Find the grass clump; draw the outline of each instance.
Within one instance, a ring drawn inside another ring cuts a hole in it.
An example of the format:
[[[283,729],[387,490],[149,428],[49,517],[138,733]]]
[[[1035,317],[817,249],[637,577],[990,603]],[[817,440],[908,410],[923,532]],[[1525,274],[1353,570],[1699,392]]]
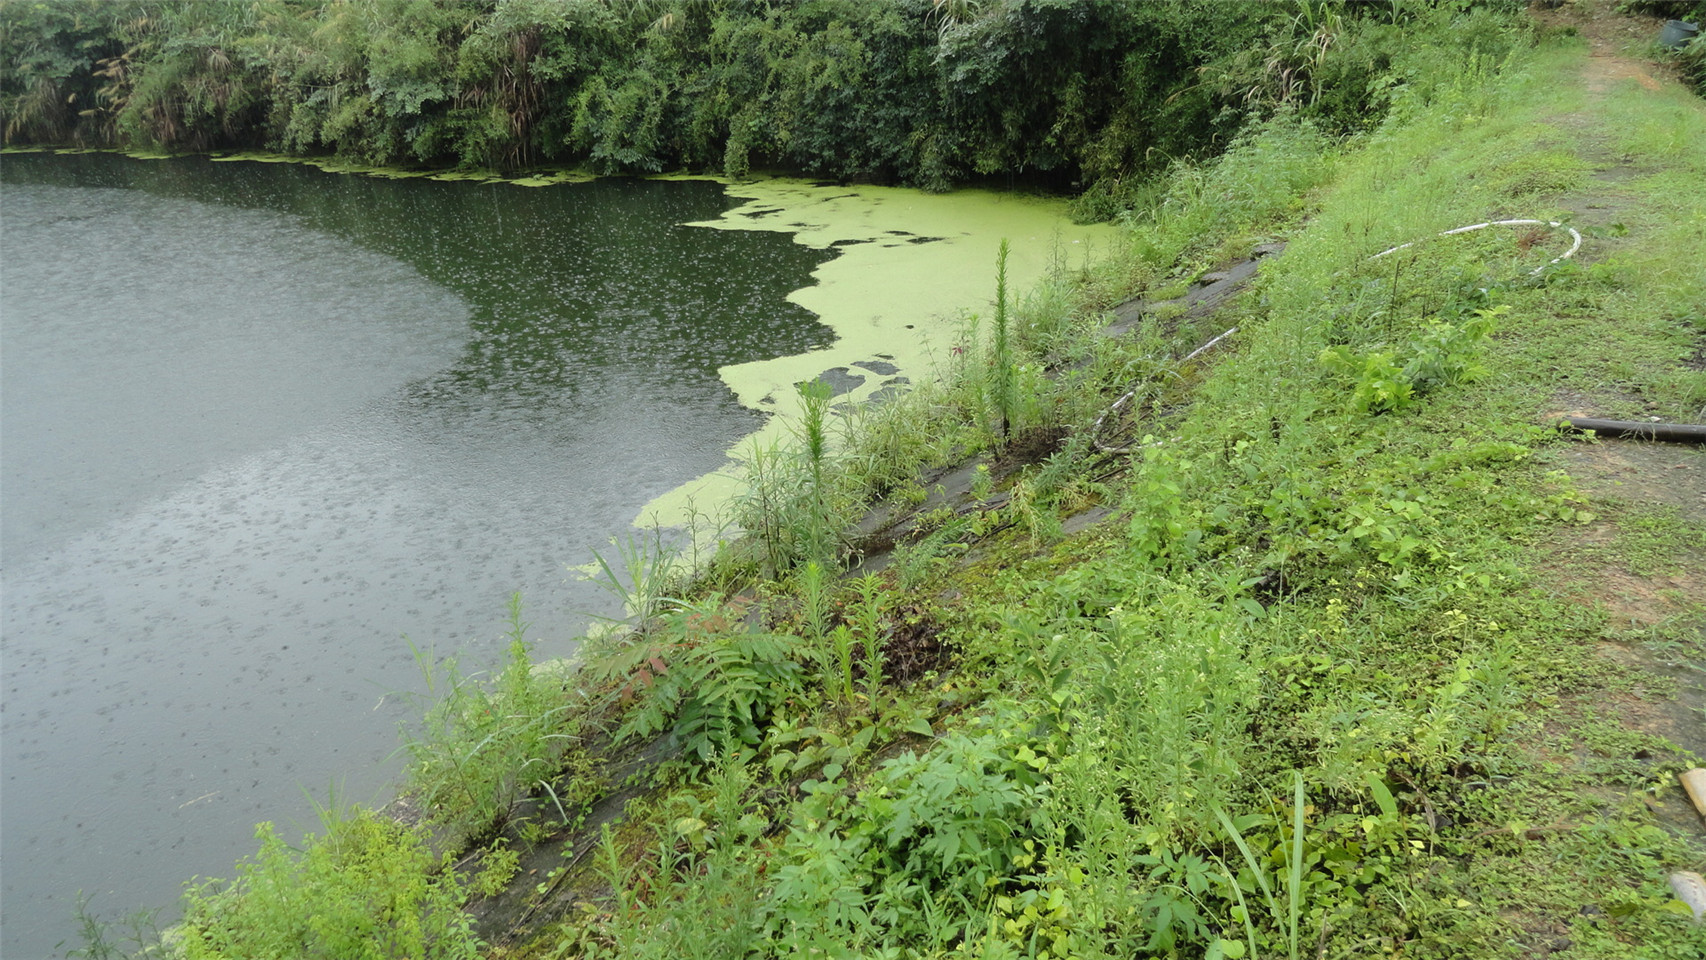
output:
[[[268,822],[256,828],[260,848],[255,856],[239,863],[237,881],[206,880],[187,888],[184,920],[169,941],[174,954],[188,960],[255,960],[266,958],[336,957],[342,960],[472,960],[480,955],[480,945],[462,908],[467,895],[450,866],[450,856],[433,856],[420,832],[370,811],[323,811],[326,833],[306,838],[298,848],[289,847]]]
[[[510,599],[507,660],[491,679],[461,674],[453,658],[433,666],[417,651],[430,699],[419,732],[405,732],[405,748],[412,761],[404,793],[419,801],[433,822],[466,841],[477,841],[503,826],[517,800],[549,786],[578,735],[571,709],[576,706],[561,675],[535,668],[529,656],[528,625],[523,619],[519,593]]]
[[[782,576],[804,563],[839,564],[845,550],[841,535],[860,492],[851,488],[846,470],[838,470],[831,452],[837,438],[831,436],[833,387],[826,381],[814,380],[796,386],[802,401],[802,414],[797,431],[797,446],[754,449],[748,461],[749,491],[736,503],[735,522],[755,541],[762,571],[771,576]]]

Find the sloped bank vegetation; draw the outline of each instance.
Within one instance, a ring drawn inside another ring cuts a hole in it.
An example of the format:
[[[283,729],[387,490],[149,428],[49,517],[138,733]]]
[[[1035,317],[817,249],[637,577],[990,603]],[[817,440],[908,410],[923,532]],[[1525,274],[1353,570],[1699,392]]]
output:
[[[942,379],[870,411],[837,411],[809,384],[797,449],[756,454],[738,540],[686,584],[644,540],[607,559],[634,623],[593,643],[578,668],[530,664],[522,609],[513,610],[512,662],[489,681],[434,668],[441,696],[411,744],[413,826],[371,812],[328,810],[326,832],[293,852],[268,832],[235,881],[196,885],[171,947],[186,957],[980,956],[985,957],[1697,957],[1706,938],[1665,886],[1665,874],[1706,862],[1698,821],[1675,816],[1676,778],[1699,749],[1700,569],[1706,569],[1706,517],[1589,487],[1565,469],[1588,442],[1552,429],[1559,410],[1690,421],[1706,406],[1699,251],[1706,248],[1706,114],[1677,88],[1587,90],[1578,43],[1557,35],[1531,47],[1520,21],[1449,7],[1406,21],[1417,45],[1404,75],[1382,74],[1384,117],[1351,139],[1293,108],[1248,125],[1217,160],[1177,164],[1133,193],[1126,250],[1020,295],[992,261],[993,307],[978,310]],[[1286,250],[1217,312],[1191,311],[1179,299],[1217,270],[1280,238]],[[1646,597],[1651,617],[1615,617],[1595,599],[1606,573],[1684,587]],[[1513,217],[1571,222],[1588,237],[1576,258],[1545,228],[1435,236],[1460,225]],[[1427,23],[1451,35],[1487,31],[1495,46],[1427,50]],[[1673,705],[1694,721],[1667,728],[1650,720]]]

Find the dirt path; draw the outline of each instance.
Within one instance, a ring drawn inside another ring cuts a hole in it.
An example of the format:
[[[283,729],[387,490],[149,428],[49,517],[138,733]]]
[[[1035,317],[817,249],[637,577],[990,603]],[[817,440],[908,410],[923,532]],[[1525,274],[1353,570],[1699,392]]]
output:
[[[1632,78],[1648,90],[1660,90],[1664,82],[1676,82],[1676,74],[1666,66],[1643,58],[1640,52],[1651,47],[1664,23],[1662,18],[1618,13],[1615,4],[1604,0],[1587,0],[1564,4],[1551,11],[1537,11],[1536,16],[1543,24],[1553,27],[1571,27],[1590,44],[1590,55],[1583,72],[1590,94],[1603,94],[1612,81]]]
[[[1627,730],[1661,737],[1701,758],[1706,756],[1706,470],[1706,446],[1624,440],[1605,440],[1564,448],[1556,460],[1578,488],[1608,508],[1606,517],[1561,536],[1552,545],[1559,596],[1600,609],[1607,620],[1597,654],[1626,671],[1633,684],[1607,702],[1581,705],[1583,712],[1602,711]],[[1663,20],[1619,14],[1611,0],[1583,0],[1534,13],[1544,26],[1574,29],[1590,46],[1580,74],[1588,100],[1587,110],[1558,118],[1559,123],[1583,134],[1583,156],[1599,168],[1579,195],[1564,200],[1582,225],[1602,227],[1618,222],[1631,199],[1621,183],[1647,173],[1617,151],[1597,109],[1615,85],[1631,81],[1654,93],[1681,82],[1672,69],[1648,58]],[[1647,801],[1660,821],[1683,835],[1706,836],[1706,824],[1678,787],[1669,787]],[[1606,397],[1560,396],[1559,414],[1595,416]],[[1646,548],[1642,537],[1670,546]],[[1590,752],[1579,742],[1574,752],[1580,757]],[[1585,262],[1604,256],[1587,249]]]

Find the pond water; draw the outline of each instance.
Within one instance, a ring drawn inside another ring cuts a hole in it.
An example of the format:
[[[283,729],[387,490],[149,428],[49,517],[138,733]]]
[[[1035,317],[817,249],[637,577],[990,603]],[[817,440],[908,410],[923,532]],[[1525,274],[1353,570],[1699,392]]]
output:
[[[679,519],[682,491],[726,496],[730,451],[788,405],[791,383],[839,365],[872,392],[896,369],[914,375],[955,308],[989,285],[998,236],[1019,238],[1015,284],[1041,273],[1059,236],[1059,205],[972,194],[951,200],[778,181],[733,196],[716,182],[606,180],[547,187],[334,175],[305,165],[86,155],[7,155],[0,165],[0,667],[3,955],[46,956],[71,937],[78,890],[106,915],[174,904],[185,879],[229,875],[261,819],[309,830],[316,798],[384,804],[396,772],[397,725],[417,714],[407,695],[422,687],[414,648],[479,666],[502,654],[506,598],[520,591],[538,656],[568,655],[593,614],[615,614],[611,599],[570,572],[644,514]]]
[[[180,882],[198,874],[227,876],[260,819],[313,821],[306,791],[382,803],[405,706],[393,695],[421,685],[409,641],[480,664],[498,653],[507,596],[521,590],[543,655],[568,653],[589,612],[613,613],[598,590],[565,572],[633,520],[646,501],[722,464],[729,446],[761,424],[717,377],[719,366],[808,349],[830,337],[810,312],[783,299],[827,256],[774,233],[721,233],[678,225],[734,206],[716,183],[603,181],[549,189],[328,175],[304,166],[90,156],[5,158],[0,269],[4,620],[4,954],[43,955],[65,932],[79,888],[102,910],[174,903]]]

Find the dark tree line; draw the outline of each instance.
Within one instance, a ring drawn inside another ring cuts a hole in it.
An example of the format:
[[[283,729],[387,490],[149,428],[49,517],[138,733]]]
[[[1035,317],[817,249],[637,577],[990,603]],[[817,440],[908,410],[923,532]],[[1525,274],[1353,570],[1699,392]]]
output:
[[[981,174],[1037,174],[1118,194],[1118,184],[1181,156],[1212,151],[1253,117],[1284,109],[1312,117],[1332,132],[1350,132],[1378,119],[1382,78],[1404,44],[1467,41],[1449,23],[1470,13],[1473,3],[1191,0],[359,0],[7,0],[0,7],[0,114],[6,143],[152,147],[178,151],[259,148],[300,155],[334,154],[370,164],[521,169],[544,163],[588,163],[603,172],[776,168],[835,178],[901,182],[938,190]]]

